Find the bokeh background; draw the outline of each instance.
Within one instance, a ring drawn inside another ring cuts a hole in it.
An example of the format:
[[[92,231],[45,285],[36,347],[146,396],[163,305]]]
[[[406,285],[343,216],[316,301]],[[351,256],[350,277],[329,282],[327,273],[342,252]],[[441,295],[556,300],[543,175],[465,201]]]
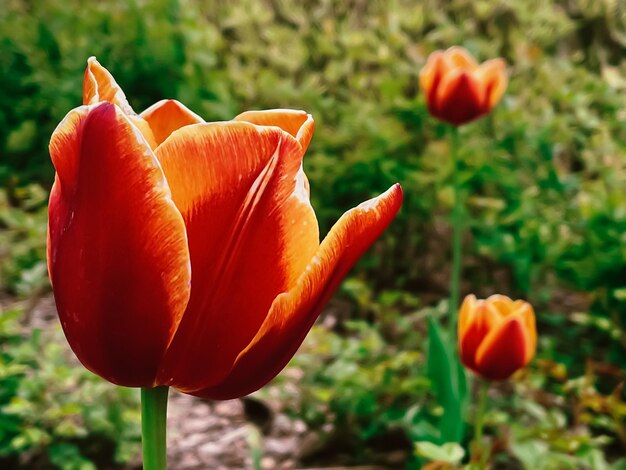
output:
[[[216,414],[236,436],[226,443],[216,439],[208,454],[225,468],[249,467],[259,460],[265,469],[364,464],[388,468],[417,468],[426,461],[450,458],[449,451],[419,456],[414,442],[440,443],[436,423],[441,413],[426,374],[426,317],[445,315],[450,265],[451,162],[445,127],[430,117],[418,89],[418,73],[430,51],[462,44],[481,60],[501,56],[509,63],[510,85],[502,102],[491,115],[461,129],[462,182],[469,221],[464,239],[463,294],[504,294],[530,300],[537,309],[540,341],[536,360],[512,381],[492,388],[487,422],[500,468],[564,469],[626,469],[626,394],[626,3],[622,0],[264,0],[260,1],[126,0],[87,2],[80,0],[0,0],[0,468],[136,468],[139,454],[138,396],[135,390],[116,389],[78,366],[68,350],[55,316],[45,265],[46,203],[54,173],[46,147],[54,127],[70,109],[81,104],[82,79],[87,57],[94,55],[111,71],[138,112],[161,98],[176,98],[208,120],[227,120],[244,110],[282,107],[308,110],[316,119],[316,132],[304,162],[322,235],[345,210],[401,181],[406,197],[401,214],[350,275],[287,370],[268,387],[234,411],[188,400],[183,405],[210,410],[195,433]],[[193,443],[169,459],[172,468],[210,468]],[[271,441],[278,420],[284,439]]]

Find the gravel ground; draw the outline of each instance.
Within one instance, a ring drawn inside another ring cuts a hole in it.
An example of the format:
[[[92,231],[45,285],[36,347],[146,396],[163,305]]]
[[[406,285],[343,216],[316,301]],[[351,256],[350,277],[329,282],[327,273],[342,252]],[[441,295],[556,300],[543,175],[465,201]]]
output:
[[[168,459],[171,468],[185,470],[210,468],[219,470],[252,468],[252,447],[262,449],[261,466],[265,469],[293,469],[297,467],[297,452],[301,440],[306,432],[306,426],[300,421],[293,421],[281,414],[276,414],[266,426],[268,435],[262,435],[258,427],[250,422],[244,410],[244,403],[240,400],[232,400],[220,402],[208,402],[175,391],[170,395],[168,417]],[[256,406],[262,406],[259,401]]]

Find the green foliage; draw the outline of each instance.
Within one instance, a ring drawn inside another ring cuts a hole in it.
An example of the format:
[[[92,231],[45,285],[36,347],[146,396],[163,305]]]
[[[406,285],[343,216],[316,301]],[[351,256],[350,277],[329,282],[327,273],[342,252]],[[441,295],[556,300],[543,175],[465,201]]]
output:
[[[17,309],[0,313],[0,467],[40,468],[47,460],[50,464],[41,468],[58,468],[64,470],[90,470],[108,462],[112,449],[117,462],[126,462],[137,456],[140,441],[138,396],[135,390],[111,386],[71,360],[59,327],[47,332],[35,329],[29,337],[24,337],[24,312]]]
[[[446,335],[436,319],[429,317],[428,322],[428,374],[439,404],[443,410],[440,422],[437,427],[441,434],[440,436],[433,436],[438,443],[463,442],[464,420],[467,396],[467,384],[466,373],[460,361],[455,346],[455,339]]]
[[[375,442],[396,442],[398,429],[417,447],[412,450],[417,462],[460,465],[468,460],[471,435],[466,435],[461,446],[440,439],[438,428],[443,412],[440,394],[428,379],[425,357],[415,345],[423,344],[428,331],[422,330],[424,318],[437,318],[447,310],[444,302],[439,307],[414,310],[397,316],[392,329],[378,328],[362,320],[349,322],[346,330],[339,333],[321,325],[315,327],[286,371],[260,396],[278,398],[284,406],[314,429],[320,429],[332,447],[353,454],[353,463],[372,463]],[[585,375],[570,377],[564,364],[540,358],[537,364],[518,374],[513,381],[491,385],[485,422],[488,435],[492,436],[492,462],[505,468],[514,468],[521,463],[525,468],[556,469],[620,469],[624,462],[617,460],[626,441],[626,400],[621,384],[607,393],[600,390],[607,375],[615,374],[618,381],[624,379],[623,372],[590,365]],[[478,385],[473,379],[471,390]]]
[[[505,396],[491,397],[492,406],[486,422],[495,429],[494,436],[506,435],[509,441],[509,453],[496,455],[496,462],[510,462],[517,459],[526,468],[535,468],[543,470],[560,469],[619,469],[624,464],[624,460],[615,460],[615,451],[621,456],[619,440],[625,438],[623,429],[615,430],[614,425],[623,426],[625,416],[622,398],[618,398],[622,390],[616,390],[613,394],[604,395],[597,390],[596,377],[590,372],[584,377],[562,381],[562,389],[555,396],[545,391],[549,386],[545,378],[537,374],[530,382],[519,383],[510,391],[516,397],[511,401]],[[608,428],[599,423],[610,424]],[[606,415],[612,415],[611,419],[606,419]],[[622,436],[617,439],[613,436]]]
[[[81,101],[81,81],[87,57],[95,54],[119,81],[137,112],[162,98],[177,98],[208,120],[226,120],[246,109],[288,107],[305,109],[315,116],[317,129],[304,163],[322,233],[348,208],[400,181],[405,191],[404,209],[384,236],[357,267],[342,296],[349,299],[348,318],[362,318],[334,335],[318,328],[294,364],[307,371],[291,403],[313,427],[332,422],[364,443],[399,426],[415,441],[432,440],[443,411],[435,402],[424,362],[425,318],[438,313],[439,307],[423,309],[446,296],[449,277],[449,212],[452,204],[451,165],[444,127],[429,116],[418,88],[418,73],[430,51],[461,43],[481,60],[500,55],[509,63],[510,86],[494,114],[461,129],[461,177],[470,225],[464,244],[464,291],[486,295],[497,292],[529,298],[539,311],[541,363],[554,367],[535,370],[527,381],[539,381],[549,395],[586,411],[580,415],[561,403],[557,422],[574,428],[563,435],[556,425],[546,430],[538,417],[527,426],[504,426],[503,421],[531,416],[528,407],[511,408],[511,399],[503,399],[504,418],[491,424],[511,433],[510,451],[503,456],[537,468],[602,468],[602,451],[609,461],[625,447],[623,374],[597,374],[577,388],[590,363],[621,370],[626,359],[626,120],[626,17],[623,2],[578,0],[400,0],[363,2],[336,0],[240,0],[236,2],[181,0],[113,0],[105,2],[3,0],[0,10],[0,185],[0,286],[2,293],[33,298],[48,288],[45,259],[45,200],[54,176],[46,145],[58,121]],[[88,458],[76,443],[95,434],[114,440],[128,431],[123,417],[114,432],[89,410],[108,410],[114,393],[77,367],[65,371],[56,345],[64,342],[57,333],[51,341],[2,339],[0,386],[4,454],[44,448],[51,463],[84,469]],[[522,402],[535,402],[536,388],[514,393]],[[79,434],[68,437],[56,428],[61,421]],[[550,404],[543,404],[544,418],[551,423]],[[69,405],[71,420],[57,409]],[[87,405],[98,397],[108,406]],[[54,408],[61,417],[43,418]]]
[[[10,188],[6,191],[0,190],[0,286],[22,297],[28,297],[37,295],[48,287],[45,253],[47,210],[47,194],[39,185],[30,185],[22,188]]]
[[[446,443],[441,445],[437,445],[427,441],[415,442],[415,449],[416,455],[430,461],[443,462],[455,465],[460,464],[465,454],[464,449],[457,443]]]
[[[312,423],[320,424],[328,420],[328,413],[334,417],[330,420],[342,431],[356,429],[360,439],[366,440],[382,434],[391,427],[400,425],[407,416],[405,411],[412,406],[418,406],[428,391],[428,381],[415,371],[423,360],[419,351],[407,349],[400,351],[394,347],[386,344],[377,329],[363,322],[354,321],[345,325],[351,335],[345,336],[330,334],[323,328],[314,328],[308,341],[309,353],[299,354],[294,364],[298,367],[314,373],[306,376],[306,383],[298,393],[302,408],[301,417]],[[324,367],[313,367],[321,358],[325,363]]]

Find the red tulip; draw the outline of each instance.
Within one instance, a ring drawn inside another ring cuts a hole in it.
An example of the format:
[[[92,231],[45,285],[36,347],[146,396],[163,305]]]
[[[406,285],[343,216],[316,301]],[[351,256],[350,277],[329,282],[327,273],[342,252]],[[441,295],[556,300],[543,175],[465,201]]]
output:
[[[454,126],[458,126],[478,118],[490,112],[499,101],[505,92],[507,84],[506,67],[505,62],[499,58],[487,61],[480,65],[475,60],[465,49],[458,47],[453,47],[445,51],[435,51],[429,57],[420,74],[420,86],[425,94],[429,112],[435,117]]]
[[[474,295],[468,295],[461,306],[458,329],[459,349],[461,360],[464,365],[484,378],[491,380],[503,380],[508,378],[516,371],[526,366],[535,354],[537,339],[534,310],[530,304],[521,300],[514,301],[503,295],[494,295],[484,300],[477,300]]]
[[[323,307],[353,264],[386,228],[401,206],[402,192],[399,185],[345,213],[319,244],[318,224],[309,200],[308,184],[301,162],[313,133],[313,118],[303,111],[279,110],[246,112],[227,122],[207,123],[175,100],[162,101],[136,116],[113,77],[92,57],[85,73],[83,105],[69,112],[51,137],[50,154],[57,173],[49,203],[48,265],[59,316],[68,342],[86,368],[115,384],[138,387],[171,386],[197,396],[224,399],[250,394],[273,378],[292,357]]]

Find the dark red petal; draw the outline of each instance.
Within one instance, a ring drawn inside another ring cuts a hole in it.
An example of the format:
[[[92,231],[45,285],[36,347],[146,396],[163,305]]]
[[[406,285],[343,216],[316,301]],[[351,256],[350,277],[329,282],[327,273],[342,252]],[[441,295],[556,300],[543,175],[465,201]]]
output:
[[[478,349],[476,356],[476,365],[475,370],[482,376],[490,380],[503,380],[509,378],[513,373],[527,364],[529,356],[527,349],[529,343],[524,323],[524,318],[520,315],[513,315],[506,318],[491,331],[483,341]]]
[[[93,106],[84,106],[71,112],[55,131],[50,142],[50,153],[57,172],[57,178],[50,197],[48,261],[59,316],[69,343],[79,359],[88,369],[114,383],[127,386],[153,387],[161,358],[175,331],[188,301],[190,279],[189,256],[183,218],[173,202],[160,166],[141,133],[115,105],[104,102]]]
[[[459,125],[464,124],[481,116],[485,112],[484,105],[484,90],[478,80],[469,72],[458,70],[450,70],[442,79],[437,91],[436,104],[436,113],[432,113],[438,118],[453,125]]]

